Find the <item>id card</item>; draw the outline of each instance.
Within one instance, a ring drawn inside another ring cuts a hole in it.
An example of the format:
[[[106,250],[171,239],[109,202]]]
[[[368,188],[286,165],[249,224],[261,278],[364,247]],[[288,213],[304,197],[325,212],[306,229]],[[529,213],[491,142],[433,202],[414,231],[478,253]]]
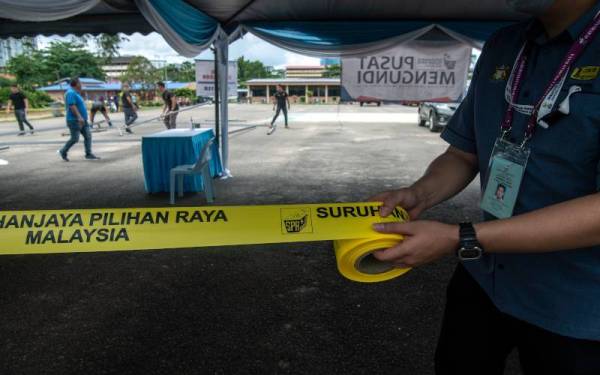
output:
[[[528,159],[530,154],[530,149],[526,147],[522,147],[502,139],[498,139],[491,154],[484,191],[480,206],[485,211],[500,219],[511,217],[515,206]]]

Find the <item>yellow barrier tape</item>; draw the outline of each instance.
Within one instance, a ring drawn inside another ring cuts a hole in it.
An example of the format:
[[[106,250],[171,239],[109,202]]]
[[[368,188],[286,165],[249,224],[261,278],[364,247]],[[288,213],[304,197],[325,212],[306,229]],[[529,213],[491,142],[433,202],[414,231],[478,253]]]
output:
[[[379,216],[379,203],[337,203],[331,204],[274,205],[258,206],[224,206],[59,210],[0,212],[0,255],[19,254],[62,253],[182,248],[212,246],[300,242],[333,240],[339,273],[352,280],[363,282],[375,282],[387,280],[399,276],[408,271],[378,261],[370,254],[376,250],[393,246],[403,239],[399,235],[381,235],[370,228],[373,223],[384,221],[408,221],[408,213],[399,207],[387,219]]]

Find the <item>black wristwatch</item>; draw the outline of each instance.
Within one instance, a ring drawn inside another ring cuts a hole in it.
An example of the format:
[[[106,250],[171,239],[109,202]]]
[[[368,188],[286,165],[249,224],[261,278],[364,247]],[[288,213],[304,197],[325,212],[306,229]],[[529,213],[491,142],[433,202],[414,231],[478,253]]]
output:
[[[460,260],[464,261],[475,260],[480,259],[484,251],[483,247],[480,244],[477,239],[475,230],[471,222],[465,222],[460,224],[459,237],[459,247],[457,251],[457,255]]]

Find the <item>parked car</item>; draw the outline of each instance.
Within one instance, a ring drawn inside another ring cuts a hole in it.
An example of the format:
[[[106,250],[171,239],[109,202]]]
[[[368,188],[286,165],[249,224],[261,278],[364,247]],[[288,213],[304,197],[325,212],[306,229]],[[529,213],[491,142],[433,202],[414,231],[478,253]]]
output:
[[[438,131],[443,128],[454,114],[460,103],[456,102],[443,103],[439,102],[420,102],[418,110],[419,119],[418,122],[419,126],[426,126],[433,132]]]

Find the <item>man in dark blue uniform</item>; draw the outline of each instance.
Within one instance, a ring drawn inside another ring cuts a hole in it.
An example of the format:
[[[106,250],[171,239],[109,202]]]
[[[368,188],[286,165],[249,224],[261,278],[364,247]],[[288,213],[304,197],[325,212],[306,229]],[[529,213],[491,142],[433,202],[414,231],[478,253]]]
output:
[[[502,374],[507,354],[517,348],[524,374],[600,374],[600,34],[600,3],[596,0],[507,0],[508,6],[535,16],[532,20],[501,29],[488,40],[479,59],[468,94],[441,136],[451,145],[446,152],[431,163],[424,176],[410,187],[379,194],[372,199],[383,201],[382,216],[388,215],[397,204],[409,210],[414,221],[404,224],[376,224],[375,229],[384,233],[401,233],[407,238],[397,246],[377,253],[376,257],[402,267],[420,265],[454,253],[461,260],[448,286],[446,308],[436,355],[436,373],[441,374]],[[484,221],[477,224],[450,225],[434,221],[415,220],[423,211],[452,197],[464,189],[478,174],[481,180]],[[503,185],[502,200],[493,199],[499,183]]]
[[[281,111],[284,115],[285,124],[285,128],[288,128],[288,110],[290,106],[288,95],[284,90],[281,85],[277,85],[277,89],[274,95],[273,94],[274,100],[274,106],[273,110],[277,110],[273,118],[269,129],[267,134],[269,135],[273,133],[276,129],[275,122]]]

